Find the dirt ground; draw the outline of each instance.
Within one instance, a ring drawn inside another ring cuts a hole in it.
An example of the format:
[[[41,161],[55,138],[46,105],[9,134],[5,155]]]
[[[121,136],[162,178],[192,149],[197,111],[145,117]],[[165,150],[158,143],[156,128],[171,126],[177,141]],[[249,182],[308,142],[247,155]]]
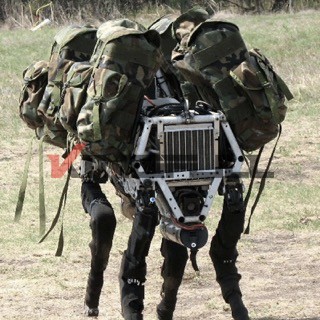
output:
[[[253,320],[285,320],[290,319],[303,320],[320,320],[320,314],[320,242],[319,233],[276,232],[266,231],[243,236],[239,246],[240,254],[238,264],[242,277],[241,285],[245,302]],[[13,254],[0,255],[0,298],[1,312],[0,319],[84,319],[83,310],[83,301],[87,274],[89,269],[89,249],[85,245],[73,252],[70,244],[62,258],[53,257],[54,253],[43,245],[30,244],[24,253],[17,247]],[[208,254],[209,243],[198,253],[198,262],[201,273],[197,277],[189,262],[178,297],[178,303],[174,318],[176,320],[196,319],[219,320],[231,319],[229,307],[222,299]],[[117,279],[121,254],[124,247],[122,231],[117,231],[109,265],[105,275],[105,282],[101,299],[99,319],[120,320],[119,292]],[[160,273],[161,259],[159,251],[160,235],[156,233],[148,259],[148,280],[146,284],[145,320],[156,320],[155,309],[158,302],[161,283]],[[119,221],[128,231],[131,224],[120,216]],[[84,215],[81,224],[87,225],[87,220]],[[83,239],[84,244],[88,239]],[[0,252],[4,252],[3,246]]]

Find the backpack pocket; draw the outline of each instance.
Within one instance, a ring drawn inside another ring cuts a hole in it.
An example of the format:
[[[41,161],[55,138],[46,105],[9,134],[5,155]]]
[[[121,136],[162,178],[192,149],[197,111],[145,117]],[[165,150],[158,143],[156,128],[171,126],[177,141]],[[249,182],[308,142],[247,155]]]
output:
[[[70,69],[67,75],[67,79],[64,85],[61,96],[62,104],[59,113],[59,117],[61,124],[68,132],[77,133],[77,128],[76,123],[80,110],[85,103],[87,94],[87,88],[89,83],[93,68],[89,62],[76,62]]]
[[[25,123],[32,129],[35,129],[39,127],[43,126],[43,119],[39,116],[37,111],[41,100],[42,100],[44,93],[46,87],[48,82],[48,62],[44,61],[39,61],[31,65],[23,71],[23,75],[24,85],[21,92],[19,102],[19,108],[20,116]]]
[[[99,68],[95,70],[94,76],[88,88],[88,95],[87,100],[80,112],[77,123],[78,134],[81,140],[89,143],[88,147],[95,156],[105,157],[110,161],[122,161],[132,153],[132,135],[134,126],[142,99],[143,93],[143,89],[129,81],[126,75],[111,70]]]
[[[249,59],[243,62],[236,68],[230,72],[230,78],[233,82],[234,90],[238,91],[240,96],[246,97],[246,103],[242,105],[237,105],[236,108],[230,109],[229,113],[230,123],[239,143],[240,147],[244,150],[249,152],[258,149],[278,136],[279,129],[279,125],[285,118],[287,108],[285,104],[285,99],[289,100],[293,98],[292,94],[285,83],[274,70],[267,58],[262,55],[256,48],[249,51]]]
[[[38,114],[41,118],[43,122],[43,126],[36,129],[36,134],[39,139],[43,137],[43,140],[48,143],[65,149],[67,142],[67,131],[63,127],[60,122],[58,114],[58,108],[55,104],[55,101],[53,97],[53,92],[55,88],[53,84],[49,81],[48,85],[46,86],[44,94],[38,108]]]
[[[266,122],[272,121],[275,124],[280,124],[285,119],[287,108],[285,105],[285,99],[291,100],[293,97],[286,84],[274,70],[267,58],[256,49],[249,50],[249,59],[241,63],[237,68],[230,72],[230,74],[236,85],[240,86],[244,93],[248,96],[254,107],[256,115]]]

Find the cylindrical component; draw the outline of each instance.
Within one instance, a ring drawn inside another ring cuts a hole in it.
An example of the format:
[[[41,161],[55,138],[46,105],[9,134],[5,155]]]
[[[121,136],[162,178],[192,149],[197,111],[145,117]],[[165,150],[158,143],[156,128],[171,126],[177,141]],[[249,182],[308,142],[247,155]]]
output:
[[[161,217],[160,224],[160,229],[161,233],[164,238],[180,244],[188,248],[193,249],[199,249],[205,245],[208,239],[208,231],[204,224],[191,230],[183,229],[179,226],[175,224],[169,219]]]

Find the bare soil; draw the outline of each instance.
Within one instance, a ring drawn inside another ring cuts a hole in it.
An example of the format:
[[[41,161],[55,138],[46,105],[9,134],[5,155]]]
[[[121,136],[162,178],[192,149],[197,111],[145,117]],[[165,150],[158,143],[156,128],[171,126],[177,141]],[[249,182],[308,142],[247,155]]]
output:
[[[1,190],[3,197],[1,212],[3,218],[1,223],[0,272],[0,302],[1,308],[0,319],[52,319],[84,319],[83,304],[86,281],[90,263],[90,257],[88,245],[90,239],[89,218],[82,212],[80,201],[71,191],[70,197],[75,199],[77,214],[66,219],[66,241],[64,254],[61,258],[54,257],[57,235],[50,237],[47,243],[37,244],[37,236],[32,234],[37,228],[38,220],[27,209],[21,222],[15,225],[12,220],[18,185],[7,178],[6,172],[15,165],[22,169],[24,161],[21,155],[21,145],[1,153]],[[272,230],[266,226],[242,237],[239,243],[239,253],[238,266],[242,276],[241,285],[245,302],[250,312],[251,320],[320,320],[320,232],[308,230],[308,225],[320,216],[303,216],[300,222],[303,228],[291,231],[285,230]],[[200,275],[196,275],[189,262],[178,297],[178,303],[174,318],[176,320],[196,319],[217,320],[231,320],[230,309],[223,301],[218,285],[215,280],[215,274],[208,254],[210,242],[198,252],[198,262],[200,269]],[[117,204],[117,198],[112,198],[118,219],[118,225],[108,267],[105,276],[105,281],[100,304],[100,319],[122,320],[119,299],[118,275],[122,252],[125,248],[132,223],[120,215]],[[146,285],[145,320],[156,320],[156,306],[160,299],[161,278],[160,271],[162,260],[159,250],[161,237],[157,231],[148,258],[148,279]],[[36,189],[36,178],[31,173],[32,186]],[[106,186],[106,194],[113,194],[112,187]],[[73,189],[79,189],[79,180],[73,184]],[[279,180],[284,179],[280,171]],[[210,230],[211,237],[214,230]],[[72,220],[73,226],[68,219]],[[73,230],[75,224],[77,229]]]
[[[320,268],[319,255],[320,241],[318,233],[305,234],[290,232],[279,233],[266,231],[247,236],[240,242],[240,256],[238,265],[242,275],[242,288],[245,302],[251,314],[251,319],[260,320],[285,320],[290,319],[320,320],[320,292],[319,288],[320,278],[319,272]],[[1,319],[83,319],[83,300],[89,264],[88,250],[69,253],[67,258],[54,258],[53,253],[39,247],[32,252],[16,255],[1,255],[0,264],[0,282]],[[180,290],[178,304],[174,319],[181,320],[201,318],[211,320],[224,320],[231,319],[230,310],[221,297],[209,257],[208,245],[199,252],[198,260],[201,271],[200,277],[196,275],[189,264]],[[105,285],[102,293],[99,319],[122,319],[120,311],[118,283],[117,279],[121,254],[115,243],[105,277]],[[160,235],[156,235],[148,260],[148,278],[146,289],[145,320],[156,320],[155,307],[158,302],[161,283],[160,275],[161,258],[159,252]]]

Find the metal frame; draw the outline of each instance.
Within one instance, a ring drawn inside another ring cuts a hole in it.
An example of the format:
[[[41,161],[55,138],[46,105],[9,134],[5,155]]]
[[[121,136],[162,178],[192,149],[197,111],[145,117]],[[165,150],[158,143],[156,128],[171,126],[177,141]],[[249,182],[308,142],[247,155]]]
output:
[[[143,118],[144,126],[141,135],[138,140],[137,146],[134,153],[135,160],[133,166],[142,184],[146,180],[152,181],[154,187],[159,186],[168,203],[169,209],[175,218],[180,222],[187,223],[201,222],[205,220],[208,215],[219,186],[223,178],[232,174],[239,174],[243,163],[243,156],[241,151],[230,127],[225,117],[222,113],[212,113],[209,115],[197,115],[191,110],[182,115],[176,116],[172,116],[154,117],[150,118],[146,117]],[[165,172],[158,174],[147,174],[140,162],[148,154],[147,145],[151,130],[153,126],[157,126],[158,138],[159,140],[163,139],[164,130],[164,126],[175,125],[179,128],[192,124],[208,124],[212,122],[215,132],[215,137],[219,138],[219,130],[222,129],[226,136],[236,159],[233,167],[226,169],[217,167],[213,170],[205,170],[174,172]],[[201,212],[199,216],[185,217],[181,211],[169,187],[178,184],[183,185],[199,185],[202,180],[204,184],[208,186],[208,192]],[[130,183],[127,182],[127,188],[130,189]],[[137,191],[137,180],[134,187]],[[135,190],[127,190],[132,194]]]

